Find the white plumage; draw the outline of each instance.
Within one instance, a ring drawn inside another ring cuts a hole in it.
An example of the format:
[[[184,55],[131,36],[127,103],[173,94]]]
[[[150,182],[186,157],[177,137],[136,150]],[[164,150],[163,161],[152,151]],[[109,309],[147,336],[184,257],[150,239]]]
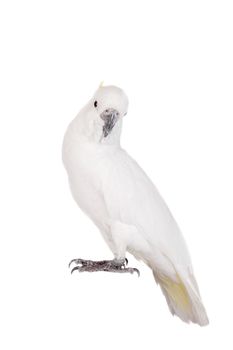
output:
[[[114,255],[118,259],[124,258],[127,251],[146,263],[152,270],[156,281],[160,286],[166,298],[171,313],[179,316],[182,320],[187,322],[191,321],[200,325],[208,325],[208,319],[202,302],[194,275],[188,251],[181,232],[169,210],[156,188],[141,168],[120,146],[120,136],[123,116],[127,113],[128,99],[122,90],[113,86],[102,86],[96,92],[93,97],[70,124],[65,135],[63,145],[63,161],[68,174],[71,191],[75,200],[80,207],[96,224]],[[117,121],[107,129],[107,136],[103,132],[107,120],[103,118],[103,113],[110,110],[117,111]]]

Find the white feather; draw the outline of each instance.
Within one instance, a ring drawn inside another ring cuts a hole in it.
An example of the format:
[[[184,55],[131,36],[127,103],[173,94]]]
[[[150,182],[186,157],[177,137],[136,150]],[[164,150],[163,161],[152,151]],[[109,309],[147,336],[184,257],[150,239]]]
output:
[[[179,228],[164,201],[151,181],[140,167],[120,146],[120,137],[122,118],[127,110],[128,102],[122,90],[115,87],[100,87],[90,101],[69,126],[64,139],[63,148],[63,160],[68,173],[71,190],[74,198],[83,211],[95,222],[116,258],[124,258],[127,251],[134,255],[137,259],[141,259],[153,270],[156,281],[160,284],[169,306],[171,312],[185,321],[191,321],[203,325],[209,323],[206,315],[194,277],[190,258],[187,247]],[[101,138],[103,123],[99,115],[107,107],[116,108],[120,113],[120,120],[106,138]],[[98,109],[93,106],[94,100],[98,100]],[[184,298],[179,299],[178,293]]]

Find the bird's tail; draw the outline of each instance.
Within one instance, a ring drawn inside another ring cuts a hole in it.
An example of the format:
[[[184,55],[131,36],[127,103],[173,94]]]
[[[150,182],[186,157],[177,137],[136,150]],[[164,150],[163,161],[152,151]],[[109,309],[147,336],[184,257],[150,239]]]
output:
[[[153,271],[153,274],[156,281],[159,284],[166,299],[170,310],[173,315],[177,315],[179,317],[184,321],[188,323],[191,322],[199,324],[200,326],[204,326],[209,323],[208,318],[199,293],[197,284],[193,275],[188,279],[181,278],[181,274],[176,273],[176,279],[175,281],[168,276],[164,274],[157,271]]]

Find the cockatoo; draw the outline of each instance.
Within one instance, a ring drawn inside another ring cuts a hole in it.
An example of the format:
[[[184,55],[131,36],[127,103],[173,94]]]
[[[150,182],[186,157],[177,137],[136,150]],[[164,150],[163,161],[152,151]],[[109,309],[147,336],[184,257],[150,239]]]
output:
[[[152,182],[138,164],[120,147],[120,140],[123,118],[126,114],[128,109],[128,99],[123,90],[115,86],[100,86],[90,100],[69,125],[64,137],[62,154],[64,165],[67,171],[72,195],[79,206],[91,219],[95,223],[114,256],[113,260],[96,261],[80,259],[71,260],[75,265],[72,271],[104,271],[126,273],[140,272],[135,268],[127,267],[126,251],[130,253],[137,259],[142,261],[152,270],[155,281],[159,284],[172,314],[176,315],[186,322],[192,322],[203,326],[208,324],[208,318],[201,299],[197,283],[195,279],[189,254],[186,244],[178,226],[167,206]]]

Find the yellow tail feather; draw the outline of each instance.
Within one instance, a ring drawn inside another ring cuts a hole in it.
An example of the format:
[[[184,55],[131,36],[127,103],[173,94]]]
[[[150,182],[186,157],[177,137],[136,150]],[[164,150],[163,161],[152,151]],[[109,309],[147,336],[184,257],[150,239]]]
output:
[[[175,280],[163,274],[154,271],[153,273],[156,281],[160,286],[166,298],[171,313],[176,315],[186,322],[192,322],[197,323],[200,325],[204,325],[208,324],[208,319],[205,310],[198,292],[194,292],[191,288],[187,288],[177,273]]]
[[[163,275],[159,277],[159,280],[163,288],[164,288],[168,295],[169,299],[173,301],[179,309],[186,313],[190,313],[191,311],[191,305],[189,296],[185,287],[177,274],[177,282],[174,281],[170,278],[166,276]]]

